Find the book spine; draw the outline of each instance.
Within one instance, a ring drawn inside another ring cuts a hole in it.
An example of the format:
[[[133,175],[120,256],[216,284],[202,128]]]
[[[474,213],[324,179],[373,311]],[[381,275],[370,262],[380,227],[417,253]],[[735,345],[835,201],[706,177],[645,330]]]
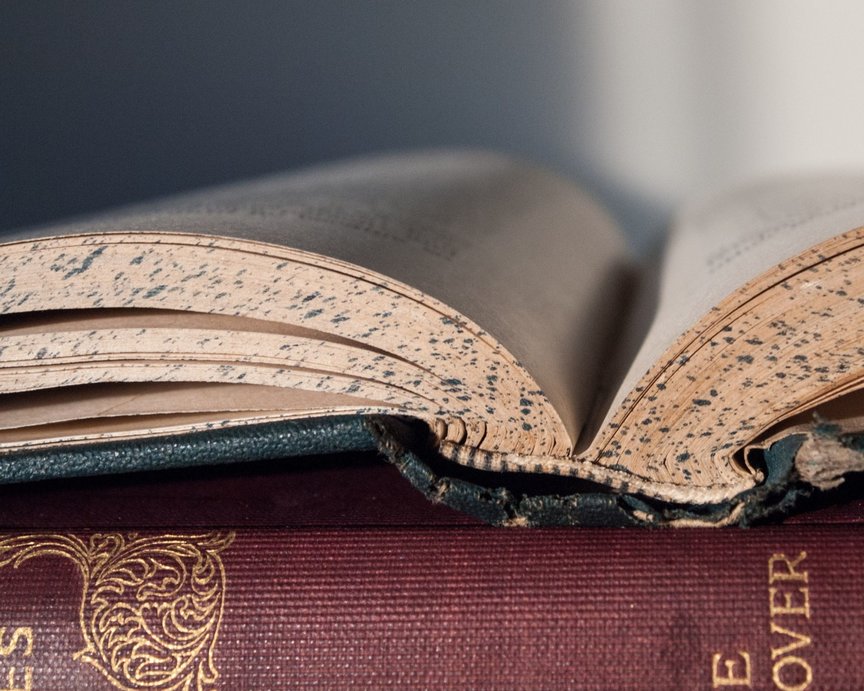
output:
[[[609,529],[504,531],[475,527],[436,529],[245,529],[194,533],[3,532],[0,536],[0,689],[274,689],[278,688],[765,689],[864,689],[864,577],[864,534],[858,526],[812,525],[742,531],[642,531]]]

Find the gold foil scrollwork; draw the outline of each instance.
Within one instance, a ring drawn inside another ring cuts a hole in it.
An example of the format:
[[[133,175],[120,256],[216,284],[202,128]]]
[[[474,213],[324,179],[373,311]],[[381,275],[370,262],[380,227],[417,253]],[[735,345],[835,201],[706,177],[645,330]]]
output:
[[[134,690],[147,689],[165,691],[213,688],[218,676],[213,657],[223,613],[226,579],[220,553],[232,543],[235,534],[229,532],[192,535],[93,534],[85,539],[70,535],[50,534],[20,535],[0,538],[0,566],[17,567],[33,557],[51,555],[65,556],[76,564],[83,577],[83,595],[80,607],[80,625],[85,645],[73,657],[93,666],[117,688]]]

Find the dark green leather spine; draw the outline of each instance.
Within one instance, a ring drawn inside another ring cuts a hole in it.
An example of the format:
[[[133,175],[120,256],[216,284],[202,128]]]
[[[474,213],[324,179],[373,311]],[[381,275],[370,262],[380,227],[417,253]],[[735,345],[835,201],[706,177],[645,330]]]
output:
[[[0,483],[25,482],[53,478],[87,476],[266,460],[352,451],[370,451],[376,449],[376,444],[362,418],[357,416],[335,416],[213,429],[198,432],[98,444],[74,445],[0,457]]]
[[[675,506],[633,495],[610,493],[598,488],[578,492],[526,493],[511,487],[494,486],[494,477],[467,480],[456,476],[458,469],[441,463],[427,443],[424,432],[387,417],[333,416],[213,429],[192,433],[87,445],[74,445],[0,457],[0,483],[18,483],[54,478],[88,476],[301,457],[330,453],[379,451],[400,470],[404,477],[430,500],[467,513],[493,525],[520,526],[582,525],[587,526],[661,526],[678,522],[706,524],[732,522],[745,525],[779,514],[789,513],[800,499],[808,496],[814,489],[795,476],[794,459],[803,437],[790,436],[773,444],[764,454],[766,482],[726,503],[704,506]],[[864,453],[859,437],[849,440],[849,446]]]

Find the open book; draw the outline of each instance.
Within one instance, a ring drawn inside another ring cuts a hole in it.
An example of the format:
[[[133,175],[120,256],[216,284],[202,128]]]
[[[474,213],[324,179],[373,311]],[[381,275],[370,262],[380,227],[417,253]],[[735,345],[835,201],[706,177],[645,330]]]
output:
[[[273,429],[269,444],[294,420],[309,421],[319,438],[341,420],[364,425],[385,451],[400,459],[440,459],[492,473],[553,475],[589,482],[591,495],[644,522],[729,523],[759,514],[759,504],[788,505],[790,493],[835,486],[846,472],[864,468],[854,437],[864,426],[864,179],[823,178],[750,188],[697,206],[679,216],[660,262],[637,265],[613,222],[594,201],[567,180],[498,155],[469,151],[371,158],[185,195],[78,222],[10,235],[0,247],[0,470],[6,479],[114,470],[111,458],[159,456],[188,443],[199,463],[215,434],[254,435]],[[557,508],[529,519],[514,512],[512,522],[565,521],[578,500],[556,491]],[[404,432],[397,420],[419,421],[426,433]],[[430,485],[443,499],[452,485],[438,479]]]

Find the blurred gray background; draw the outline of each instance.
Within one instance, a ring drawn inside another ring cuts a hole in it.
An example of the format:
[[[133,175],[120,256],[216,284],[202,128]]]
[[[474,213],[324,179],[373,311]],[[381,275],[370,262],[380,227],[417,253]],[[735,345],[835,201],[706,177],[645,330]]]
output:
[[[864,93],[860,44],[864,5],[853,1],[751,0],[694,3],[690,0],[443,0],[149,1],[0,0],[0,231],[186,189],[366,152],[414,147],[465,145],[503,150],[543,163],[580,181],[603,199],[637,244],[643,244],[660,230],[677,204],[695,193],[762,175],[835,167],[864,167]]]

